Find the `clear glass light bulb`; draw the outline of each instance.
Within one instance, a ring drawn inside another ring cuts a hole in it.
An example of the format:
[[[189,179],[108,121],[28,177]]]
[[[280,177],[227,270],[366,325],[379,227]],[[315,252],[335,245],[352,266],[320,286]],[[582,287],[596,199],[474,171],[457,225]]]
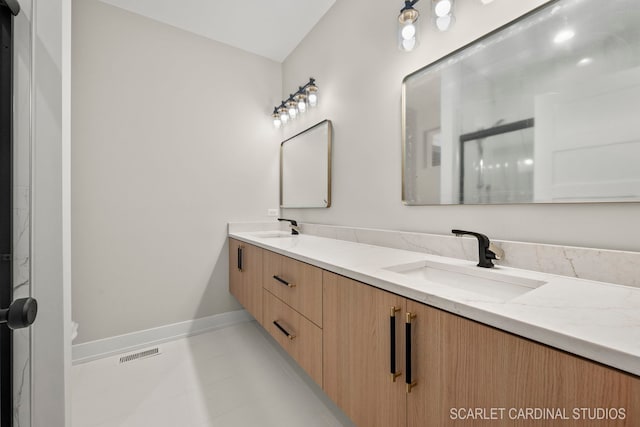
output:
[[[276,129],[279,129],[281,127],[282,123],[279,117],[274,117],[273,122],[273,124]]]
[[[289,118],[288,113],[286,112],[281,112],[280,115],[280,119],[282,123],[282,124],[286,124],[288,122]]]
[[[401,36],[403,40],[409,40],[414,38],[416,33],[416,28],[414,24],[409,22],[408,22],[402,27],[401,32]]]
[[[416,44],[416,39],[414,38],[406,40],[402,40],[402,46],[403,50],[408,51],[409,51],[413,50]]]
[[[317,104],[317,99],[318,101],[317,95],[315,92],[311,92],[308,96],[308,100],[309,104],[311,107],[315,107]]]
[[[301,100],[298,101],[298,109],[300,113],[304,113],[306,110],[306,105],[305,101],[301,99]]]
[[[439,17],[443,17],[449,14],[451,10],[452,6],[451,1],[447,0],[443,0],[439,1],[435,4],[434,9],[435,14]]]
[[[447,16],[442,16],[437,18],[436,21],[436,25],[439,31],[444,31],[448,30],[451,26],[452,22],[452,16],[450,15],[445,15]]]

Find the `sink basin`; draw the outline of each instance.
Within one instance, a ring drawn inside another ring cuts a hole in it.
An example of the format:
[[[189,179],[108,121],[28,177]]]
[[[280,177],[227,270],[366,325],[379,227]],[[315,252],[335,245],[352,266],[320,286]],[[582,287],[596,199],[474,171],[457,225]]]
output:
[[[429,261],[421,261],[416,263],[403,264],[385,268],[386,270],[398,273],[410,278],[450,287],[473,293],[494,301],[508,301],[535,289],[548,282],[523,277],[515,276],[477,267],[461,266]]]
[[[276,238],[285,238],[296,237],[289,232],[281,231],[262,231],[260,232],[255,232],[250,234],[253,236],[259,238],[269,238],[267,239]]]

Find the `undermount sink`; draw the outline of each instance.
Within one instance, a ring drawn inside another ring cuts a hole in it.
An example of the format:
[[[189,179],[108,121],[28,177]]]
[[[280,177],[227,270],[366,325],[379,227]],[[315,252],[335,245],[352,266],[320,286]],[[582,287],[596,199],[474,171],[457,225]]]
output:
[[[495,301],[507,301],[531,291],[547,283],[545,281],[510,275],[496,272],[489,269],[454,265],[430,261],[422,261],[392,266],[383,269],[401,274],[410,278],[459,289],[476,294]]]
[[[278,231],[262,231],[260,232],[255,232],[250,234],[253,236],[259,238],[285,238],[296,237],[290,233],[292,232]]]

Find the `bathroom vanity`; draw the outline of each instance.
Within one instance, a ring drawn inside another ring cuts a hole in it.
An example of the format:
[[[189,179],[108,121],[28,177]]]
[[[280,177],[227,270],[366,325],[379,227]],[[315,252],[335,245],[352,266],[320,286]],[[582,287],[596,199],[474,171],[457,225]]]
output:
[[[490,425],[635,426],[640,424],[640,296],[640,289],[505,267],[479,269],[470,261],[308,235],[290,236],[286,231],[236,231],[229,231],[230,291],[239,301],[344,412],[359,426],[451,426]]]

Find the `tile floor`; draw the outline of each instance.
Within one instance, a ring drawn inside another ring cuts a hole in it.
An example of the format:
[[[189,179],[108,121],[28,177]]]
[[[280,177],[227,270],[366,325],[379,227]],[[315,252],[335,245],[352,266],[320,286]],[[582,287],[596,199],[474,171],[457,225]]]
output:
[[[328,399],[319,388],[277,345],[255,321],[241,323],[194,336],[160,344],[161,355],[119,364],[119,355],[74,366],[72,370],[72,427],[166,427],[250,426],[273,427],[351,426],[350,421]]]

